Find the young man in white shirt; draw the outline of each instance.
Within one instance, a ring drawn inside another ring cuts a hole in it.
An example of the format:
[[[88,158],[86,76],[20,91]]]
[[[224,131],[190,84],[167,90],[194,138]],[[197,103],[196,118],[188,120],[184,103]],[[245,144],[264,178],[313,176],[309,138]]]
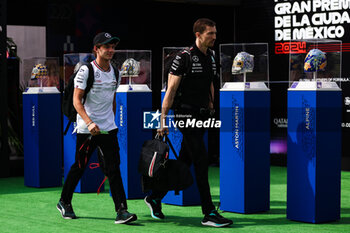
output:
[[[72,197],[76,186],[83,174],[89,160],[94,150],[98,147],[100,152],[100,164],[103,171],[109,180],[111,192],[117,214],[115,224],[128,223],[136,220],[137,216],[128,212],[126,198],[119,167],[120,161],[119,148],[117,136],[118,129],[115,123],[116,103],[115,95],[119,77],[116,77],[116,73],[110,62],[114,54],[115,48],[119,41],[119,37],[114,37],[107,33],[103,32],[96,35],[93,42],[94,44],[93,50],[96,60],[91,62],[94,73],[94,81],[90,90],[87,94],[84,101],[84,94],[89,74],[89,70],[87,66],[82,66],[78,72],[74,80],[74,85],[73,104],[77,112],[77,132],[76,153],[75,162],[72,166],[68,174],[62,190],[61,197],[57,205],[57,209],[61,212],[62,217],[66,219],[75,219],[76,217],[71,204]]]

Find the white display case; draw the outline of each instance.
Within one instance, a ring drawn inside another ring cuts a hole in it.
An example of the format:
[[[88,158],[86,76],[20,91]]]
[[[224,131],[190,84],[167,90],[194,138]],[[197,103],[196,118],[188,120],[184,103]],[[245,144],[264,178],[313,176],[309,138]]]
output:
[[[24,80],[27,91],[36,92],[50,92],[54,91],[54,92],[58,91],[59,87],[59,59],[56,57],[34,57],[32,58],[24,59],[23,64]]]
[[[258,90],[266,90],[269,86],[269,74],[268,43],[233,43],[231,44],[220,44],[220,61],[221,67],[220,72],[221,86],[222,90],[233,90],[238,89],[251,90],[249,89]]]
[[[121,80],[119,88],[124,90],[137,91],[144,91],[151,90],[151,55],[152,54],[150,50],[116,50],[113,58],[111,62],[118,67],[121,76]]]
[[[341,87],[341,74],[342,52],[342,43],[340,40],[316,39],[311,39],[309,40],[304,40],[292,41],[290,47],[289,70],[289,83],[290,89],[299,90],[329,90],[333,89],[336,90]],[[299,49],[295,50],[293,46],[295,46],[298,45]]]

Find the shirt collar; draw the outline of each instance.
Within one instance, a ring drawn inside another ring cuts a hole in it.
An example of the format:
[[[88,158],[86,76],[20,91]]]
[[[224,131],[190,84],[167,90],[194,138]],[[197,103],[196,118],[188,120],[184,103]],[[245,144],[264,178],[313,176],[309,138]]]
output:
[[[208,50],[207,48],[207,53],[205,54],[199,49],[195,43],[192,45],[192,46],[196,52],[197,52],[203,56],[208,56],[209,55]]]

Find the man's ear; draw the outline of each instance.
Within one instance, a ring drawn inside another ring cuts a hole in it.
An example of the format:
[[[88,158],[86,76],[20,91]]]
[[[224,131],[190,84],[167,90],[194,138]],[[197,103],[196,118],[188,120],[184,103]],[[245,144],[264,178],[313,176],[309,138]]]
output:
[[[201,34],[199,33],[201,32],[196,32],[195,35],[196,38],[199,38]]]
[[[93,49],[96,53],[98,48],[96,45],[94,45]]]

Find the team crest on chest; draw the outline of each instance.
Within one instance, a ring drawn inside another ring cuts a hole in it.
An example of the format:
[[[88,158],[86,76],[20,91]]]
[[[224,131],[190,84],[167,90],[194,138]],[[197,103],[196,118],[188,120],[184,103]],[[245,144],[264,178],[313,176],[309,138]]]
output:
[[[95,79],[99,79],[101,76],[100,72],[98,71],[96,71],[95,74]]]

